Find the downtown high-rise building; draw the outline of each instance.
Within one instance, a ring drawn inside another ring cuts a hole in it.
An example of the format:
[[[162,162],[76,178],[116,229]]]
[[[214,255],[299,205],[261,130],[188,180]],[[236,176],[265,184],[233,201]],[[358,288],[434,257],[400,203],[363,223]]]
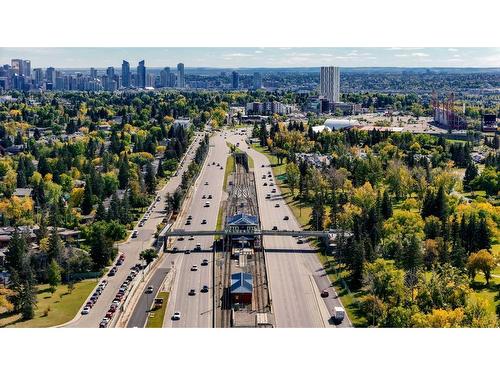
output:
[[[263,85],[262,84],[262,77],[260,73],[259,72],[255,72],[253,75],[253,89],[261,89]]]
[[[14,74],[18,74],[18,75],[27,77],[31,77],[31,61],[29,60],[17,59],[12,59],[11,62],[11,68]]]
[[[36,68],[33,70],[34,74],[34,81],[36,86],[38,87],[42,84],[43,80],[43,72],[41,68]]]
[[[138,65],[137,68],[137,82],[136,86],[139,88],[145,88],[146,86],[146,72],[145,61],[143,60],[141,60]]]
[[[233,71],[232,74],[232,88],[234,89],[238,89],[239,87],[239,73],[235,71]]]
[[[183,63],[179,63],[177,66],[178,75],[177,86],[180,88],[184,88],[185,86],[185,80],[184,65]]]
[[[56,75],[55,68],[51,67],[48,67],[46,70],[46,81],[50,83],[55,85],[56,81]]]
[[[160,83],[161,87],[172,87],[171,78],[171,74],[170,69],[169,67],[165,67],[160,73]]]
[[[97,77],[97,69],[91,67],[90,70],[90,78],[92,79],[96,79]]]
[[[326,98],[330,102],[340,102],[340,67],[328,66],[330,67],[321,67],[320,74],[320,95]]]
[[[128,61],[123,60],[122,63],[122,68],[121,72],[122,80],[122,86],[126,88],[130,87],[130,65]]]

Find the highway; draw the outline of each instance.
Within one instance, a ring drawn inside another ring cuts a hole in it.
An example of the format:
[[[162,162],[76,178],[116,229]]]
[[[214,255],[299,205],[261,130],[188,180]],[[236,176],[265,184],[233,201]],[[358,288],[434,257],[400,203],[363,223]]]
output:
[[[63,327],[94,328],[98,327],[100,322],[104,317],[121,285],[130,272],[131,267],[140,262],[139,255],[142,250],[152,246],[157,226],[164,218],[165,196],[168,193],[172,194],[181,183],[182,175],[194,157],[197,148],[204,135],[201,133],[196,133],[192,143],[186,152],[185,159],[179,167],[177,175],[171,177],[167,184],[163,188],[156,193],[162,197],[161,201],[152,210],[150,218],[146,221],[143,227],[135,226],[138,233],[137,238],[129,238],[126,242],[119,244],[118,248],[119,252],[125,254],[125,259],[122,265],[118,267],[116,275],[108,278],[107,274],[102,278],[108,280],[108,284],[89,313],[88,315],[81,315],[79,311],[77,316]],[[140,273],[133,282],[138,282],[141,276]]]
[[[156,290],[162,281],[156,274],[166,267],[173,267],[173,281],[165,316],[164,327],[212,327],[213,301],[213,287],[212,283],[213,275],[213,259],[212,246],[214,238],[207,236],[201,236],[191,238],[187,237],[182,240],[178,238],[172,241],[168,248],[177,247],[178,251],[174,253],[168,253],[153,276],[151,282],[144,286],[152,285]],[[229,149],[221,135],[217,134],[211,138],[209,151],[202,170],[173,227],[177,229],[194,230],[215,230],[222,194],[225,169]],[[134,326],[132,322],[142,322],[139,317],[144,314],[144,306],[139,302],[133,311],[129,326]],[[177,321],[172,321],[171,317],[175,311],[181,312],[181,319]],[[209,286],[209,292],[205,293],[200,292],[203,285]],[[195,289],[197,295],[191,296],[187,295],[190,289]],[[208,259],[208,265],[202,267],[201,263],[204,259]],[[186,225],[188,216],[192,217],[191,224]],[[198,271],[190,270],[193,265],[197,265]],[[193,251],[199,242],[201,250]],[[191,250],[190,255],[183,252],[187,249]],[[211,203],[209,207],[204,207],[207,201]],[[202,224],[202,220],[206,220],[206,224]],[[209,199],[209,195],[213,196]]]
[[[314,249],[306,243],[298,245],[296,237],[264,236],[264,242],[269,284],[276,327],[336,327],[332,323],[330,317],[333,306],[341,306],[340,299],[336,298],[331,287],[331,296],[327,302],[320,297],[320,291],[331,285]],[[291,210],[282,198],[268,158],[245,144],[242,136],[228,132],[228,141],[233,144],[240,143],[239,147],[253,159],[261,224],[262,229],[269,230],[276,226],[278,230],[297,230],[301,229]],[[351,326],[347,316],[342,326]],[[267,194],[271,195],[270,199],[266,199]],[[276,193],[272,193],[272,189],[276,189]],[[270,172],[272,177],[267,177]],[[275,186],[269,186],[271,182]],[[288,216],[288,220],[283,219]]]

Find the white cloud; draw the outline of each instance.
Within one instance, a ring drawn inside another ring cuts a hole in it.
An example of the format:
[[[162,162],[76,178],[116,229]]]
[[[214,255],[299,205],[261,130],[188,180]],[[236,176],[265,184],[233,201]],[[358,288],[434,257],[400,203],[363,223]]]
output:
[[[459,50],[455,48],[448,48],[448,51],[452,52],[456,52]]]
[[[415,57],[428,57],[429,55],[430,54],[420,52],[417,52],[410,54]]]
[[[256,54],[260,54],[264,52],[261,50],[257,50],[253,52]]]
[[[241,53],[233,53],[224,55],[226,57],[248,57],[252,56],[251,54]]]

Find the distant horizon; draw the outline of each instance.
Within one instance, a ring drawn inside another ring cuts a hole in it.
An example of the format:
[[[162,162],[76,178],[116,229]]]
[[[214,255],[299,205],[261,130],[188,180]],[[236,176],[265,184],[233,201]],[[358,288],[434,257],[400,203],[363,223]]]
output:
[[[355,48],[287,48],[227,48],[223,47],[209,48],[99,48],[83,48],[79,47],[63,48],[10,48],[0,47],[0,64],[10,64],[11,59],[17,58],[31,60],[31,68],[45,68],[50,66],[60,69],[87,69],[91,67],[98,69],[105,69],[110,66],[120,67],[122,60],[129,61],[131,68],[136,66],[139,60],[144,60],[150,69],[160,69],[164,67],[176,67],[177,63],[183,62],[187,69],[231,69],[235,70],[256,69],[314,69],[323,66],[338,66],[345,69],[367,69],[371,68],[412,69],[500,69],[500,48],[459,48],[431,47],[407,48],[403,47],[381,48],[367,47]]]

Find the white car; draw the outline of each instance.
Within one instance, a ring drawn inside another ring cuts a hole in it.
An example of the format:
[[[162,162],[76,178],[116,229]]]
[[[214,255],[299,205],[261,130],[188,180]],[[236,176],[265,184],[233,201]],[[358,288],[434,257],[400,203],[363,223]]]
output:
[[[81,312],[82,315],[87,315],[90,311],[90,307],[87,306],[83,308]]]
[[[174,313],[172,317],[172,320],[180,320],[181,318],[181,313],[177,311],[175,312]]]

